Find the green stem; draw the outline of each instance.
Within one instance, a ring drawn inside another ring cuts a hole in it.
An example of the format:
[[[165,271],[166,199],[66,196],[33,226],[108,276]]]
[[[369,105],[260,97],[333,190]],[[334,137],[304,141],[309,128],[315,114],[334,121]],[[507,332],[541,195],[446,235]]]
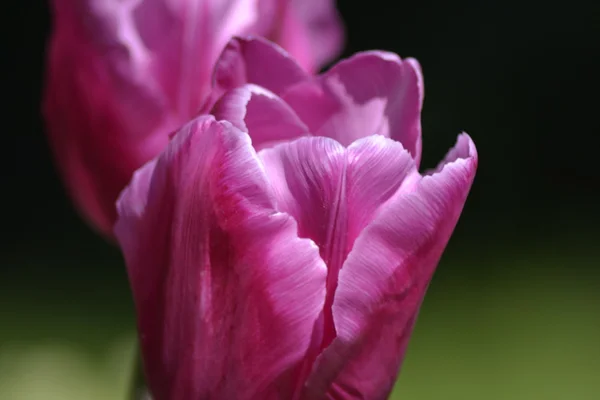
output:
[[[128,398],[130,400],[152,400],[147,390],[143,369],[143,365],[140,352],[139,347],[136,350],[135,358],[134,367],[132,378],[132,383],[130,388],[130,392]]]

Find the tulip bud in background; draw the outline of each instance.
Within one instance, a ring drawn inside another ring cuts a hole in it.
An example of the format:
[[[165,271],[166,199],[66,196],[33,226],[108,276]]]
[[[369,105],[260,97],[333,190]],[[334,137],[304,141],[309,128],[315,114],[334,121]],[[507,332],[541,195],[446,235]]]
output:
[[[333,58],[341,48],[342,38],[341,25],[332,0],[53,0],[52,5],[54,24],[48,52],[46,84],[43,108],[50,144],[67,187],[77,206],[94,227],[106,235],[111,235],[116,215],[114,202],[135,170],[161,152],[168,142],[168,135],[195,116],[210,91],[210,80],[214,62],[231,36],[238,34],[253,34],[262,35],[280,43],[299,59],[305,71],[312,71]]]
[[[201,115],[178,131],[162,154],[137,171],[118,201],[119,218],[114,230],[125,257],[136,306],[140,341],[148,385],[155,399],[282,399],[314,400],[328,398],[385,399],[395,382],[425,292],[436,266],[456,224],[473,181],[478,161],[475,145],[467,134],[460,135],[455,146],[436,170],[421,175],[417,169],[421,153],[420,110],[424,94],[418,62],[384,52],[365,52],[343,61],[318,78],[307,75],[281,48],[260,39],[233,39],[215,68],[215,90],[222,94],[212,108],[213,115]]]

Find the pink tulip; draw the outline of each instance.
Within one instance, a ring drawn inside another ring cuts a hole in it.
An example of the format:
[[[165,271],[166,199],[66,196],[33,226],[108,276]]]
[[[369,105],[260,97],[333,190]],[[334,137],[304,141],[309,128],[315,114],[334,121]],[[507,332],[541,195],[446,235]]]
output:
[[[43,108],[52,149],[71,196],[86,218],[101,232],[110,235],[116,216],[115,201],[135,170],[160,153],[167,144],[168,134],[194,117],[210,91],[210,75],[215,61],[232,35],[250,33],[268,37],[285,47],[298,59],[305,70],[312,71],[335,56],[340,49],[342,38],[341,25],[331,0],[53,0],[54,32],[50,42],[48,57],[47,83]]]
[[[118,201],[119,218],[115,231],[126,260],[138,316],[138,326],[147,380],[155,399],[254,399],[385,399],[395,382],[426,288],[463,208],[479,162],[473,141],[464,133],[436,170],[422,175],[417,171],[421,148],[419,115],[423,96],[419,64],[384,52],[364,52],[338,64],[319,78],[307,76],[284,51],[262,40],[237,40],[231,42],[216,68],[216,89],[224,93],[213,108],[214,115],[199,116],[176,133],[163,154],[137,171]]]

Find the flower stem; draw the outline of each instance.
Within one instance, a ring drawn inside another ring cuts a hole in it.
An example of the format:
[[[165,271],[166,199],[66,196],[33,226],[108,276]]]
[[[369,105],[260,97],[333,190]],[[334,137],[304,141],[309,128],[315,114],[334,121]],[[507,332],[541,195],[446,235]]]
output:
[[[143,370],[143,365],[140,351],[138,346],[135,353],[134,369],[133,370],[131,387],[130,387],[128,399],[131,400],[151,400],[151,397],[147,390],[146,385],[145,378]]]

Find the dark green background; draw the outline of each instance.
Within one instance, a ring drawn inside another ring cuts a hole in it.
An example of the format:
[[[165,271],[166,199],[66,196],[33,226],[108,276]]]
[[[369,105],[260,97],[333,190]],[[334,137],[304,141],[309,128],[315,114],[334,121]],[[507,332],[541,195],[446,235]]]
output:
[[[420,60],[425,75],[426,95],[423,116],[425,168],[435,165],[463,129],[469,133],[479,147],[480,167],[466,208],[428,292],[394,398],[412,399],[523,399],[590,400],[600,398],[600,283],[598,247],[598,205],[600,182],[597,166],[599,125],[600,2],[577,0],[567,2],[517,1],[339,1],[348,29],[346,56],[360,50],[381,48]],[[32,2],[10,2],[3,6],[3,89],[3,150],[1,160],[3,212],[0,263],[0,398],[9,400],[98,399],[119,398],[125,389],[131,365],[134,319],[124,268],[118,251],[91,232],[75,213],[54,170],[39,113],[45,42],[51,25],[45,1]]]

